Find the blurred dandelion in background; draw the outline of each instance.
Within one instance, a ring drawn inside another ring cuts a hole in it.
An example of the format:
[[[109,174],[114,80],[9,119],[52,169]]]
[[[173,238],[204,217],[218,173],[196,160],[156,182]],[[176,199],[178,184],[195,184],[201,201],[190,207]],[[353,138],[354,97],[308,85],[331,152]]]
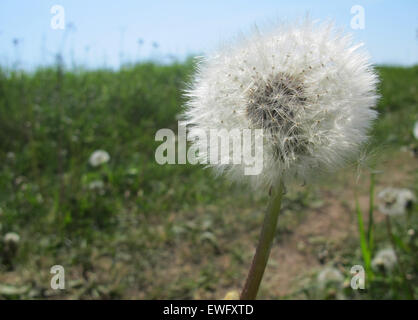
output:
[[[97,167],[108,162],[110,160],[110,156],[107,151],[101,150],[97,150],[93,152],[89,159],[90,166]]]
[[[20,237],[17,233],[11,232],[7,233],[6,233],[3,239],[4,241],[4,243],[12,245],[11,244],[17,245],[20,241]]]
[[[412,205],[416,200],[414,193],[408,189],[402,189],[389,187],[384,189],[378,193],[378,207],[379,211],[386,215],[393,216],[397,216],[402,215],[406,213],[408,209],[412,207]]]
[[[316,286],[318,297],[324,299],[334,299],[341,300],[345,299],[345,296],[343,290],[346,284],[345,278],[343,274],[337,268],[330,266],[325,267],[318,273],[316,281]]]
[[[382,249],[376,253],[376,254],[372,261],[372,266],[375,271],[383,271],[388,272],[392,271],[397,261],[397,257],[395,251],[391,248],[385,248],[387,249]]]
[[[334,287],[338,287],[339,288],[343,286],[344,281],[344,277],[342,273],[337,269],[333,267],[325,267],[325,268],[321,270],[317,277],[318,287],[322,289],[323,289],[331,285]]]

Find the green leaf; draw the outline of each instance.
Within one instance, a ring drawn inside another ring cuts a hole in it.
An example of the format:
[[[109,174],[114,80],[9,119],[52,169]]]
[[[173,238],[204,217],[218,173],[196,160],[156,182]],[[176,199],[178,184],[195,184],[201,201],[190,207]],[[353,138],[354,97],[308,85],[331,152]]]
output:
[[[374,219],[373,215],[374,207],[374,196],[375,178],[375,174],[372,172],[370,176],[370,180],[369,199],[369,213],[368,230],[367,234],[368,242],[368,246],[370,254],[372,254],[374,250],[374,233],[373,235]]]
[[[360,236],[360,241],[362,254],[365,265],[365,269],[369,279],[373,277],[372,271],[371,268],[371,255],[368,246],[365,229],[364,228],[363,215],[361,210],[359,204],[357,196],[356,197],[356,210],[358,221],[359,230]]]

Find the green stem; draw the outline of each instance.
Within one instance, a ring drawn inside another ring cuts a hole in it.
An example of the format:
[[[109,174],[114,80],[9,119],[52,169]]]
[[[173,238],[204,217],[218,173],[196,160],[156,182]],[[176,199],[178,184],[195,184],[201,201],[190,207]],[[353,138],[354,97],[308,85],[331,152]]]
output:
[[[375,178],[375,174],[371,172],[370,181],[369,210],[368,233],[367,231],[368,245],[371,256],[373,254],[374,248],[374,239],[373,235],[374,221],[373,217],[374,205],[374,194]]]
[[[405,268],[404,270],[403,264],[397,251],[396,241],[393,234],[392,229],[390,218],[389,216],[386,216],[386,225],[388,234],[391,241],[392,247],[396,257],[401,275],[402,275],[404,282],[405,285],[410,297],[410,299],[415,300],[414,293],[414,291],[410,285],[410,284],[406,275]]]
[[[283,193],[283,184],[281,182],[276,186],[272,186],[271,195],[269,206],[264,219],[263,225],[258,244],[245,284],[240,297],[241,300],[255,300],[268,260],[278,221]]]
[[[360,237],[361,250],[363,258],[365,264],[365,268],[367,277],[370,282],[373,278],[373,273],[371,267],[371,255],[368,244],[367,240],[367,236],[365,231],[363,219],[363,214],[360,207],[358,199],[357,191],[355,189],[355,194],[356,210],[358,222],[358,226]]]

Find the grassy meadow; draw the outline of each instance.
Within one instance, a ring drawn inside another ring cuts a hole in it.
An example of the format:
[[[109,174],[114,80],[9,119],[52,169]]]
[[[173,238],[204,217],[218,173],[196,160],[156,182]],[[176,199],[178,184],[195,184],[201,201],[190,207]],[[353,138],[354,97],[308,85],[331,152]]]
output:
[[[158,165],[153,156],[159,143],[154,140],[155,132],[162,127],[177,130],[176,116],[182,111],[182,90],[195,69],[191,60],[166,65],[150,62],[127,66],[117,70],[68,70],[59,65],[28,72],[0,68],[0,299],[222,299],[228,291],[240,289],[250,264],[268,197],[259,197],[243,187],[231,184],[197,165]],[[418,297],[418,212],[416,202],[407,215],[392,220],[399,261],[393,271],[370,271],[366,277],[366,290],[350,289],[351,266],[366,264],[356,208],[356,198],[366,226],[368,221],[370,202],[374,217],[374,244],[369,250],[369,259],[380,249],[391,245],[383,215],[376,208],[376,193],[388,186],[408,188],[418,196],[418,142],[413,135],[414,124],[418,119],[418,66],[408,68],[382,66],[377,68],[381,80],[378,110],[380,115],[371,134],[370,153],[372,159],[360,168],[353,166],[324,179],[318,185],[300,186],[287,190],[276,238],[259,297],[267,299],[409,299]],[[340,285],[320,287],[317,276],[322,269],[331,266],[339,270],[344,278]],[[52,290],[50,267],[61,264],[65,269],[66,289]],[[109,162],[97,167],[89,165],[89,157],[96,150],[106,150],[110,156]],[[13,249],[2,239],[11,231],[20,238]]]

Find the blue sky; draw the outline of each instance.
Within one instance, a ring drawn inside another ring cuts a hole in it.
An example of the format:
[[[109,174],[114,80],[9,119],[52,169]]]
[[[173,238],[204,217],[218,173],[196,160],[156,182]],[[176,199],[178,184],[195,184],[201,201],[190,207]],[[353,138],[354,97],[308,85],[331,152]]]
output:
[[[255,23],[262,25],[279,19],[292,20],[305,16],[308,12],[314,19],[334,19],[337,25],[353,33],[356,40],[363,41],[371,54],[374,63],[410,65],[418,63],[418,0],[391,1],[377,0],[362,1],[354,0],[325,1],[233,0],[213,1],[189,0],[162,1],[120,0],[116,1],[82,0],[2,0],[0,4],[0,64],[11,66],[18,63],[20,67],[30,68],[51,63],[56,52],[62,51],[66,64],[74,63],[90,67],[118,67],[121,62],[133,62],[146,59],[158,59],[166,62],[175,57],[180,59],[192,54],[205,54],[216,48],[219,42],[251,27]],[[53,5],[62,5],[65,11],[65,22],[67,26],[65,30],[55,30],[51,28],[51,20],[53,16],[50,11]],[[349,12],[353,5],[362,5],[365,11],[365,28],[354,30],[349,26],[353,15]],[[13,45],[13,39],[18,39],[18,45]],[[142,46],[137,42],[142,39]],[[75,27],[67,27],[70,23]]]

